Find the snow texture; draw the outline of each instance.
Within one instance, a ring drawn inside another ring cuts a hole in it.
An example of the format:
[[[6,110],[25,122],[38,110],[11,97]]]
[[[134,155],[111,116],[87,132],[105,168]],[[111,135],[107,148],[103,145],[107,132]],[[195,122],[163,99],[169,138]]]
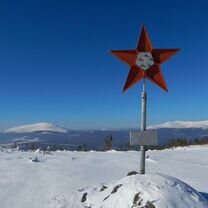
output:
[[[0,208],[83,208],[91,204],[91,208],[101,207],[106,208],[138,208],[143,207],[149,202],[156,207],[165,208],[203,208],[208,207],[204,199],[208,196],[208,181],[207,177],[208,169],[208,146],[194,146],[158,151],[147,151],[146,168],[147,174],[143,176],[139,175],[126,176],[128,172],[139,169],[139,152],[135,151],[123,152],[112,151],[104,152],[80,152],[62,151],[52,152],[52,154],[45,154],[39,150],[35,152],[25,152],[7,149],[0,149]],[[81,202],[84,193],[89,193],[86,197],[86,201]],[[38,162],[32,162],[33,158],[38,158]],[[104,184],[107,188],[100,192]],[[144,200],[139,205],[140,199]],[[185,181],[185,184],[179,180]],[[121,184],[123,186],[116,186]],[[107,198],[101,202],[104,198]]]
[[[128,176],[120,180],[110,184],[106,184],[99,187],[94,188],[88,192],[90,193],[85,192],[86,197],[86,201],[84,203],[85,207],[96,208],[111,208],[109,207],[118,208],[142,208],[146,207],[157,208],[172,208],[176,207],[185,208],[192,207],[203,208],[207,208],[208,204],[205,198],[195,190],[188,185],[177,179],[176,178],[160,174],[150,174],[142,175],[136,174],[138,175]]]

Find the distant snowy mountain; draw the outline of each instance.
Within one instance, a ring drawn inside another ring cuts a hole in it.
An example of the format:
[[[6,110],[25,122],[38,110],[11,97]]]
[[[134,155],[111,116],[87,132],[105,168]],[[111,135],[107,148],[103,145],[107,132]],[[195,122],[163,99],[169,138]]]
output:
[[[154,129],[169,128],[186,129],[191,128],[195,128],[208,129],[208,120],[204,121],[179,121],[167,122],[162,124],[150,126],[149,125],[149,129]]]
[[[110,129],[92,130],[72,130],[68,131],[55,125],[48,123],[37,123],[28,125],[20,126],[8,129],[3,132],[0,132],[0,144],[11,143],[25,144],[28,140],[28,143],[34,142],[37,145],[44,148],[49,145],[53,145],[62,146],[66,149],[77,150],[79,146],[83,146],[84,145],[93,150],[103,150],[105,143],[105,139],[112,135],[113,141],[113,148],[121,150],[128,149],[129,139],[129,129],[121,130]],[[171,140],[176,139],[186,139],[190,141],[203,138],[208,138],[208,121],[200,121],[196,122],[186,121],[175,121],[173,122],[169,122],[162,124],[151,126],[150,125],[149,129],[157,129],[158,133],[159,141],[159,145],[163,145],[168,144]]]
[[[54,125],[50,123],[42,122],[41,123],[37,123],[33,124],[24,125],[16,127],[10,128],[4,131],[4,133],[29,133],[45,131],[52,132],[67,133],[67,130],[64,129]]]

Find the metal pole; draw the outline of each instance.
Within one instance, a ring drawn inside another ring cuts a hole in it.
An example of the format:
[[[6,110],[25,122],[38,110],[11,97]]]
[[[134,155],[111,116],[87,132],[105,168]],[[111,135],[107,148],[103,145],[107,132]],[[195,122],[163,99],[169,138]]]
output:
[[[146,85],[146,81],[144,77],[143,87],[142,96],[142,104],[141,121],[141,131],[146,131],[146,108],[147,100]],[[146,146],[142,145],[140,147],[141,156],[140,161],[140,174],[145,174],[145,147]]]

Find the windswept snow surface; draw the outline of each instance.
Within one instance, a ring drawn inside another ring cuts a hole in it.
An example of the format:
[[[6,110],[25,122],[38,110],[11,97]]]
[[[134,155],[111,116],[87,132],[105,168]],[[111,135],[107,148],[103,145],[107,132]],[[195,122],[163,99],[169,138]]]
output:
[[[208,120],[204,121],[178,121],[168,122],[161,124],[150,126],[147,128],[151,129],[168,128],[196,128],[208,129]]]
[[[66,133],[67,131],[64,129],[49,123],[43,122],[39,123],[24,125],[20,126],[11,128],[4,131],[4,133],[29,133],[41,131],[58,132],[62,133]]]
[[[84,204],[80,202],[83,194],[86,191],[95,189],[103,184],[110,184],[110,188],[116,184],[121,182],[126,185],[125,190],[121,196],[127,198],[133,196],[132,187],[144,192],[142,193],[146,200],[160,199],[162,197],[160,194],[167,189],[157,192],[155,183],[161,182],[161,186],[173,180],[160,174],[172,176],[177,178],[194,188],[198,192],[188,189],[179,182],[179,185],[172,189],[169,186],[167,199],[171,199],[172,194],[175,206],[170,208],[205,208],[201,199],[208,196],[208,146],[194,146],[160,151],[149,151],[145,154],[149,156],[146,160],[146,169],[147,175],[140,177],[136,175],[129,178],[125,177],[129,171],[135,170],[139,170],[139,152],[134,151],[124,152],[111,151],[105,152],[76,152],[60,151],[44,155],[41,151],[34,152],[8,151],[4,150],[0,151],[0,208],[83,208]],[[92,203],[96,195],[92,195],[93,191],[88,194]],[[119,208],[131,208],[131,203],[127,207],[123,202]],[[176,188],[181,194],[181,196],[175,196]],[[150,199],[148,194],[152,190],[154,193]],[[149,181],[151,190],[145,187]],[[38,156],[38,162],[31,161]],[[186,200],[183,206],[179,203]],[[202,198],[196,193],[202,193]],[[160,208],[167,208],[161,204]],[[139,189],[138,185],[144,183]],[[197,200],[199,200],[198,206],[196,206]],[[160,202],[155,201],[155,205]],[[108,208],[115,208],[111,206]]]
[[[207,200],[199,193],[195,190],[186,184],[179,180],[173,177],[168,176],[161,174],[150,174],[140,175],[136,174],[138,175],[127,176],[116,182],[100,186],[89,191],[86,197],[86,202],[84,202],[85,207],[96,208],[111,208],[109,207],[118,208],[124,207],[141,208],[148,207],[148,203],[150,208],[154,207],[157,208],[172,208],[176,207],[185,208],[193,207],[202,208],[207,208],[208,204]]]

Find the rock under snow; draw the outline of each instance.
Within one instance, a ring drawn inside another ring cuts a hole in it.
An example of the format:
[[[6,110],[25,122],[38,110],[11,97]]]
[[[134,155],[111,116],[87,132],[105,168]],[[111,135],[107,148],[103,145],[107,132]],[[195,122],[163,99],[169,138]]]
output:
[[[182,208],[208,208],[208,203],[204,197],[198,192],[194,189],[180,180],[173,177],[161,174],[151,174],[141,175],[137,174],[137,175],[128,176],[116,182],[99,186],[95,188],[84,190],[82,201],[84,207],[89,208],[154,208],[175,208],[173,207]],[[105,187],[104,189],[101,187]]]

